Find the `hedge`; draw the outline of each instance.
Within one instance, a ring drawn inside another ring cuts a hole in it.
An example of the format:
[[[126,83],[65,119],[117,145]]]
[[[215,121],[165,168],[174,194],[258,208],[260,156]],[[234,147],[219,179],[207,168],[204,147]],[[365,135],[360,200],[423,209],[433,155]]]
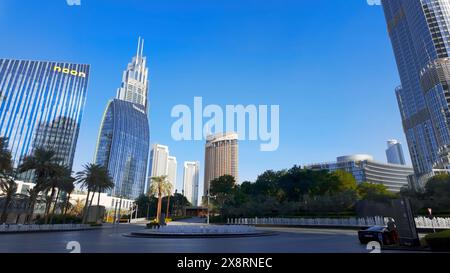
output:
[[[450,229],[445,231],[429,234],[425,237],[425,239],[428,245],[432,250],[443,251],[450,251]]]

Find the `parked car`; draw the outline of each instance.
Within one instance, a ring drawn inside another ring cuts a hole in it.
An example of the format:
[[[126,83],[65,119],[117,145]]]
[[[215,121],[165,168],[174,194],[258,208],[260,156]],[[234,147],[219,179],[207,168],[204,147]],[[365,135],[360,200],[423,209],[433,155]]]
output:
[[[379,242],[379,243],[384,245],[388,245],[392,244],[391,239],[390,233],[386,227],[380,226],[373,226],[366,229],[358,231],[358,237],[361,244],[366,244],[372,241],[374,241]]]

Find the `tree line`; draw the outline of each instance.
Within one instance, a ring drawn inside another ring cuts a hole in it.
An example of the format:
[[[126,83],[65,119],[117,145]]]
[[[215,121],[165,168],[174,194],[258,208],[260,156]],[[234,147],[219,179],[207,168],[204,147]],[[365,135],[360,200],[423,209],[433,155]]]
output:
[[[9,212],[15,203],[24,202],[26,213],[25,222],[28,224],[35,222],[34,216],[36,204],[45,204],[43,224],[53,223],[54,218],[58,209],[64,224],[69,209],[72,205],[70,202],[70,195],[74,192],[76,183],[82,189],[87,190],[87,194],[82,215],[81,223],[86,223],[89,211],[88,207],[93,205],[93,200],[95,193],[98,193],[97,205],[100,205],[100,193],[104,192],[114,187],[113,181],[105,167],[95,164],[85,164],[83,170],[73,175],[71,169],[67,166],[61,163],[62,161],[52,149],[40,148],[36,148],[31,155],[25,156],[18,167],[14,168],[11,152],[8,148],[8,139],[0,136],[0,181],[1,199],[2,209],[0,219],[0,224],[7,222]],[[25,193],[17,193],[18,187],[16,181],[18,176],[25,173],[31,175],[34,186]]]
[[[210,189],[211,201],[210,210],[223,221],[225,218],[232,217],[296,216],[313,214],[354,214],[355,205],[358,200],[386,201],[397,196],[389,192],[383,184],[358,183],[352,174],[339,170],[332,172],[324,170],[319,171],[304,169],[296,165],[290,169],[278,171],[269,170],[258,176],[255,182],[246,181],[239,185],[232,176],[226,175],[212,180]]]

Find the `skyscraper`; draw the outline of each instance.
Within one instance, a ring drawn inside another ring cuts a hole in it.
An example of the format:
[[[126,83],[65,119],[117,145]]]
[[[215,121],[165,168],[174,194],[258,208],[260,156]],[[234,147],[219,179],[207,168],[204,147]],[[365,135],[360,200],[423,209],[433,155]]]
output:
[[[199,167],[200,163],[198,161],[194,162],[190,162],[186,161],[184,164],[183,190],[184,195],[187,199],[193,206],[197,206],[198,204],[199,179]]]
[[[172,184],[172,194],[175,192],[177,179],[177,161],[176,157],[172,156],[170,156],[168,157],[167,168],[167,176],[168,181]]]
[[[449,123],[450,113],[449,109],[450,93],[448,82],[450,81],[450,61],[449,57],[450,45],[450,1],[446,0],[382,0],[389,33],[396,59],[401,82],[401,86],[397,87],[396,92],[404,129],[417,181],[420,188],[425,181],[436,172],[447,169],[449,165],[449,152],[450,138]]]
[[[35,148],[40,147],[54,150],[61,163],[72,168],[82,115],[85,104],[90,66],[85,64],[75,64],[59,62],[36,61],[0,59],[0,136],[8,138],[15,168],[19,165],[24,156],[31,154]],[[21,179],[27,181],[33,180],[30,175],[25,174]]]
[[[394,139],[390,140],[388,140],[387,143],[388,147],[386,151],[387,161],[388,163],[393,164],[402,165],[406,165],[404,157],[402,148],[401,143]]]
[[[144,44],[144,40],[139,37],[137,52],[136,56],[132,60],[128,65],[127,69],[124,71],[123,76],[121,87],[117,91],[117,98],[121,100],[127,101],[144,106],[146,113],[148,109],[148,76],[147,59],[143,56]]]
[[[143,55],[143,40],[139,39],[137,56],[134,57],[124,73],[122,84],[118,91],[117,98],[110,101],[107,106],[103,118],[98,139],[95,157],[95,162],[106,167],[116,186],[108,193],[113,196],[120,196],[126,198],[134,199],[144,192],[148,161],[149,145],[149,124],[147,112],[147,101],[148,83],[147,76],[146,59]]]
[[[176,157],[170,156],[169,151],[169,147],[164,145],[154,144],[151,151],[150,158],[150,167],[151,165],[150,176],[148,182],[147,190],[150,185],[151,181],[151,177],[167,176],[167,180],[171,183],[173,188],[172,192],[174,192],[176,187],[177,173],[177,162]]]
[[[237,182],[238,180],[238,133],[219,133],[219,134],[208,136],[205,148],[205,160],[204,183],[204,196],[208,195],[210,181],[224,175],[230,175],[234,177]]]
[[[151,168],[150,173],[152,177],[154,177],[168,175],[167,168],[168,166],[169,150],[168,146],[158,144],[154,144],[151,151],[150,158],[150,164]]]

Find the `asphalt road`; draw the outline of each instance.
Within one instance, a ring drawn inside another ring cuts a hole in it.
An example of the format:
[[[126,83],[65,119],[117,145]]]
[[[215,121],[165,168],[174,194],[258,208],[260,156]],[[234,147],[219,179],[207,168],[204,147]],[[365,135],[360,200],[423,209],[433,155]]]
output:
[[[147,238],[135,238],[122,236],[128,232],[145,229],[143,225],[136,225],[123,224],[115,228],[111,226],[96,230],[69,232],[6,234],[0,234],[0,253],[68,253],[67,244],[72,241],[79,242],[82,253],[203,253],[369,253],[365,246],[359,244],[356,231],[348,230],[335,230],[292,228],[263,228],[277,231],[276,235],[271,236],[240,238],[221,238],[187,239]]]

